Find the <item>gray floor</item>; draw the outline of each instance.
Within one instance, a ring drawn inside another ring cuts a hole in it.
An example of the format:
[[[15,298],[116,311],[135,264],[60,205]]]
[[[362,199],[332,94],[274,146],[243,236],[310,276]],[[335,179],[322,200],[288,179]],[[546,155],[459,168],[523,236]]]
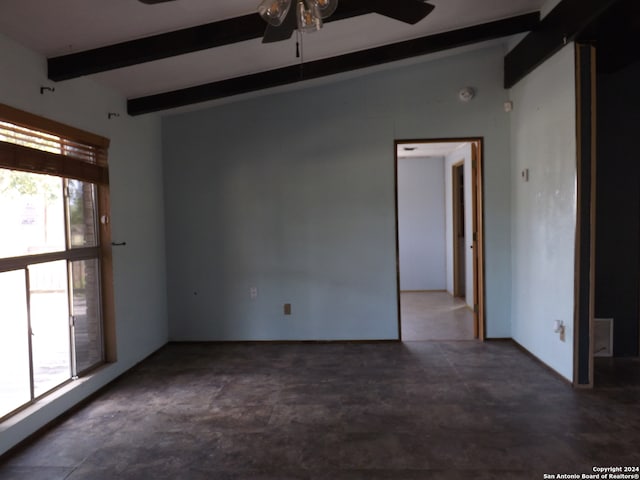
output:
[[[624,387],[614,382],[596,391],[575,391],[511,343],[466,341],[363,344],[294,344],[168,345],[108,388],[100,396],[33,443],[0,464],[0,478],[37,480],[76,479],[263,479],[542,479],[544,473],[589,473],[593,466],[640,465],[640,381]]]
[[[456,298],[446,292],[401,292],[401,314],[402,336],[403,340],[408,341],[439,340],[473,340],[473,313],[467,306],[463,299]]]

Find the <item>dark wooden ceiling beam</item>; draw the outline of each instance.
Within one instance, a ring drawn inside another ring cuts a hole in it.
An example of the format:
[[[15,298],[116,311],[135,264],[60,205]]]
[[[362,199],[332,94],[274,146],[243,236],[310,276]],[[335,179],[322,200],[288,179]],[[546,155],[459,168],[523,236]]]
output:
[[[512,87],[523,78],[558,51],[568,42],[573,41],[576,37],[619,0],[562,0],[539,24],[534,30],[530,33],[510,52],[505,56],[504,73],[504,85],[507,89]]]
[[[620,0],[602,15],[586,30],[577,37],[575,41],[595,46],[597,54],[597,67],[598,73],[614,73],[640,60],[640,51],[637,47],[637,40],[640,36],[640,2],[636,0]]]
[[[258,14],[252,14],[212,23],[116,44],[94,49],[48,59],[48,79],[55,81],[60,81],[161,59],[261,37],[265,24]]]
[[[532,30],[539,22],[539,13],[536,12],[474,26],[410,40],[330,58],[304,63],[301,77],[301,65],[296,65],[164,93],[131,99],[128,102],[128,112],[131,116],[155,112],[221,98],[322,77],[418,56],[504,37]]]
[[[256,13],[242,16],[116,44],[48,59],[48,79],[55,81],[60,81],[157,60],[263,37],[267,23]],[[367,5],[367,0],[342,0],[333,15],[325,20],[325,22],[337,21],[367,14],[373,12]]]

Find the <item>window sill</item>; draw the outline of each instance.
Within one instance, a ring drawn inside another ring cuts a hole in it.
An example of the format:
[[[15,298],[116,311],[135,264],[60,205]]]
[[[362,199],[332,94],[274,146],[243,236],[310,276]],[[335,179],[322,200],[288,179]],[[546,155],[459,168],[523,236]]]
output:
[[[34,430],[26,435],[26,437],[45,427],[78,405],[116,377],[114,364],[107,363],[98,367],[90,373],[80,378],[70,381],[22,410],[0,422],[0,434],[15,429],[26,430]],[[34,428],[28,428],[27,423],[36,424]],[[23,440],[15,438],[17,444]],[[26,426],[21,429],[23,422]],[[0,448],[0,455],[3,453]]]

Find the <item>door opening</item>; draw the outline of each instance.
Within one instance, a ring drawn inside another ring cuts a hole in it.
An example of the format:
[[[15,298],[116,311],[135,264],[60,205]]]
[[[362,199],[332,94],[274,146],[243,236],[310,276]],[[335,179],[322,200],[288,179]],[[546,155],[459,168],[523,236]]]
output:
[[[640,383],[640,240],[640,169],[636,144],[637,112],[640,105],[640,95],[628,95],[640,78],[640,62],[618,55],[619,41],[608,43],[576,44],[578,155],[578,225],[576,249],[576,288],[574,356],[574,386],[588,388],[606,385],[619,387],[636,386]],[[601,38],[608,38],[603,30]]]
[[[396,189],[397,286],[398,296],[399,339],[407,341],[434,340],[461,340],[484,339],[484,281],[482,215],[482,138],[462,138],[438,140],[408,140],[396,141],[395,169]]]
[[[451,174],[452,182],[452,210],[453,244],[452,248],[453,254],[453,297],[466,297],[466,258],[465,213],[465,194],[464,171],[464,160],[453,165]]]

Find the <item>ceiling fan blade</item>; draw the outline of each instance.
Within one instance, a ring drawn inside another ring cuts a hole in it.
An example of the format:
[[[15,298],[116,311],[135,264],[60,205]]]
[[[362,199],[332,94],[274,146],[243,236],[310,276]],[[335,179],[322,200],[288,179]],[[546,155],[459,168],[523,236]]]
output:
[[[268,24],[261,43],[272,43],[289,39],[293,34],[295,28],[289,28],[284,24],[277,27]]]
[[[435,7],[429,3],[425,3],[420,0],[370,0],[367,7],[373,12],[413,25],[420,21],[433,11]]]
[[[161,3],[169,2],[174,0],[138,0],[142,3],[150,5]]]
[[[290,7],[290,9],[282,24],[277,27],[269,24],[268,23],[261,43],[272,43],[289,39],[297,27],[297,20],[295,4]]]

